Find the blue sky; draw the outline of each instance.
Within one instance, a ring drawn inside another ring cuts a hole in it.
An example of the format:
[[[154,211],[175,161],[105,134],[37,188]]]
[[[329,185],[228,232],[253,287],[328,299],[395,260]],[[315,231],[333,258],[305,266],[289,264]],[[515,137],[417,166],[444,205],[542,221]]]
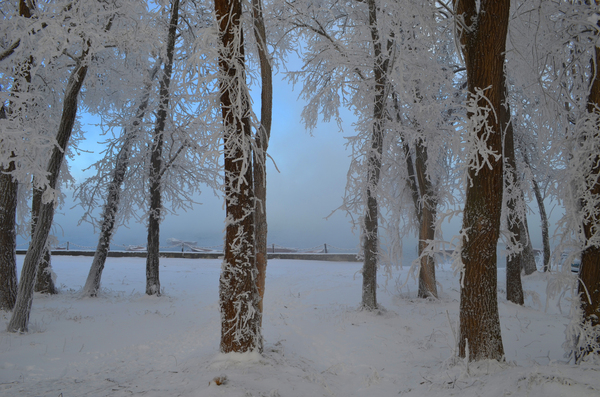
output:
[[[269,153],[277,165],[278,173],[272,162],[268,162],[267,179],[267,206],[269,229],[268,243],[289,247],[306,248],[327,244],[346,249],[357,249],[359,242],[358,230],[353,231],[348,218],[341,211],[325,219],[341,204],[350,160],[344,137],[354,134],[352,124],[355,118],[349,111],[343,111],[343,131],[334,123],[319,123],[311,136],[299,118],[305,102],[298,99],[298,89],[294,90],[277,74],[274,79],[274,111]],[[200,246],[218,246],[223,244],[225,216],[222,199],[215,197],[211,190],[205,189],[199,199],[202,205],[195,206],[194,210],[167,216],[161,226],[161,244],[166,245],[169,238],[196,242]],[[70,242],[72,247],[82,246],[91,249],[96,247],[98,237],[89,224],[77,225],[81,215],[81,209],[72,207],[71,192],[67,192],[66,204],[56,213],[54,234],[60,243]],[[82,170],[98,159],[103,147],[96,142],[102,140],[92,118],[83,118],[84,127],[89,129],[89,138],[79,146],[94,153],[83,153],[70,163],[72,173],[80,182],[84,177]],[[113,244],[132,245],[146,245],[146,225],[133,222],[128,227],[120,227],[113,240]],[[529,215],[529,224],[534,247],[541,247],[539,217],[535,211]],[[449,241],[460,227],[460,219],[455,218],[452,225],[445,227],[445,240]],[[405,250],[411,250],[416,241],[405,241]],[[25,241],[21,237],[18,248],[26,248]],[[552,223],[561,215],[553,212]],[[529,203],[532,209],[537,210],[536,203]],[[548,203],[550,210],[556,203]]]
[[[312,136],[305,129],[299,117],[305,102],[298,100],[298,93],[279,76],[275,76],[273,123],[269,151],[277,165],[278,173],[272,162],[268,162],[267,179],[267,205],[269,228],[268,242],[289,247],[308,248],[326,243],[343,248],[357,248],[359,240],[357,232],[353,233],[348,218],[342,213],[337,213],[325,220],[328,215],[341,204],[350,159],[343,136],[353,134],[352,125],[354,118],[350,112],[344,112],[344,132],[340,131],[336,123],[320,123]],[[161,226],[161,241],[165,246],[168,238],[195,241],[201,246],[222,245],[224,222],[223,200],[214,196],[207,188],[199,198],[203,205],[195,206],[195,210],[167,216]],[[68,241],[74,246],[96,247],[97,237],[89,224],[77,225],[82,212],[77,208],[72,209],[71,192],[67,192],[67,203],[56,213],[54,234],[61,243]],[[89,130],[87,141],[79,146],[94,153],[83,153],[70,163],[71,171],[78,181],[84,178],[82,170],[99,158],[102,147],[96,142],[102,140],[92,118],[85,117],[82,121]],[[132,222],[128,228],[119,228],[112,243],[125,245],[146,243],[146,225]]]

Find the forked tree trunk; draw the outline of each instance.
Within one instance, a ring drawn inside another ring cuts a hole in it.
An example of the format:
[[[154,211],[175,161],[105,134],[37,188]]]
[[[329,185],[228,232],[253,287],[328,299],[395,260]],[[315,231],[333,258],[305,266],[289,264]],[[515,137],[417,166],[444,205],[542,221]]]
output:
[[[40,211],[37,226],[23,263],[16,304],[7,328],[8,332],[27,332],[32,302],[37,267],[44,251],[54,216],[54,202],[42,204]],[[86,63],[79,63],[72,72],[66,87],[63,102],[63,110],[56,137],[57,144],[52,151],[47,170],[48,174],[48,189],[56,189],[59,174],[76,117],[78,96],[87,73],[88,67]],[[84,60],[87,55],[86,50],[79,60]]]
[[[459,357],[468,356],[468,360],[500,359],[504,356],[497,301],[497,262],[496,255],[500,226],[503,184],[503,159],[488,156],[491,167],[484,166],[479,169],[469,168],[462,229],[463,236],[461,258],[464,266],[461,283]],[[501,0],[478,2],[471,0],[455,0],[456,15],[461,16],[462,29],[460,38],[466,63],[468,89],[472,98],[477,98],[477,109],[490,109],[485,116],[485,125],[475,124],[479,129],[472,132],[492,151],[498,155],[502,153],[502,130],[496,117],[502,105],[503,90],[504,56],[510,5],[510,0]],[[478,152],[480,163],[484,160]],[[468,114],[468,118],[474,118],[474,114]],[[482,90],[485,98],[479,97]],[[486,135],[486,126],[491,133]]]
[[[367,156],[367,178],[365,212],[363,222],[363,242],[364,260],[362,274],[363,278],[362,291],[362,307],[368,310],[374,310],[378,307],[376,294],[377,286],[377,268],[379,252],[379,242],[378,227],[379,209],[377,196],[381,170],[384,130],[384,115],[386,99],[387,69],[389,61],[383,54],[377,22],[377,16],[378,8],[375,0],[368,0],[369,25],[371,37],[371,42],[373,46],[375,88],[372,133],[370,140],[370,150]]]
[[[113,178],[107,189],[108,193],[105,205],[103,209],[100,233],[98,244],[96,249],[91,267],[82,292],[84,296],[96,296],[100,286],[101,278],[108,253],[113,234],[116,228],[115,224],[120,202],[122,186],[129,163],[132,147],[140,132],[139,127],[147,109],[152,82],[158,70],[158,63],[150,72],[149,80],[145,87],[145,94],[138,108],[130,130],[126,128],[124,132],[126,138],[117,156],[115,167],[113,171]]]
[[[273,94],[272,81],[272,69],[268,53],[265,28],[261,0],[252,0],[254,27],[254,34],[257,42],[259,55],[262,87],[261,92],[261,116],[260,125],[255,136],[255,149],[253,158],[254,190],[256,200],[255,221],[256,266],[258,271],[257,286],[260,298],[259,309],[263,314],[263,303],[265,287],[267,262],[267,242],[268,230],[266,205],[267,191],[266,164],[266,157],[270,136],[272,120],[272,98]]]
[[[164,132],[168,113],[170,96],[169,89],[171,79],[178,20],[179,0],[172,0],[172,6],[167,45],[167,58],[160,83],[160,101],[153,138],[149,177],[150,189],[150,203],[148,227],[146,273],[146,295],[160,295],[159,265],[160,227],[162,208],[161,181],[163,166],[163,156]]]
[[[39,262],[36,274],[36,280],[34,288],[35,292],[54,294],[58,293],[52,276],[51,257],[50,247],[46,243],[43,256]],[[31,214],[31,231],[32,237],[35,232],[42,203],[42,197],[43,191],[35,186],[34,182],[33,192]]]
[[[257,272],[255,259],[254,220],[255,205],[253,183],[251,139],[251,126],[249,117],[250,101],[245,79],[245,62],[243,36],[240,21],[242,10],[241,0],[215,0],[215,8],[219,30],[219,79],[220,99],[224,128],[224,153],[226,221],[225,254],[219,284],[219,297],[221,317],[221,334],[220,349],[222,353],[237,352],[262,351],[261,314],[258,308],[260,298],[256,284]]]

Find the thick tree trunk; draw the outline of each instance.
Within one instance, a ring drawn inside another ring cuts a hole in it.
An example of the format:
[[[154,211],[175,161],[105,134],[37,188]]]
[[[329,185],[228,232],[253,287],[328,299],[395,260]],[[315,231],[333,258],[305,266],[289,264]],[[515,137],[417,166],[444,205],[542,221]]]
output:
[[[11,174],[15,169],[15,163],[11,161],[6,168],[0,166],[0,285],[0,309],[9,311],[14,308],[17,297],[16,245],[16,219],[18,184]],[[33,60],[29,58],[23,65],[20,72],[15,77],[13,88],[13,93],[21,92],[21,80],[31,83],[30,67]],[[27,18],[31,18],[31,11],[24,0],[19,0],[19,16]],[[2,59],[9,56],[19,46],[20,40],[10,47],[10,53],[3,54]],[[0,119],[7,119],[6,110],[3,103],[0,107]],[[13,112],[11,103],[9,112]]]
[[[83,295],[92,297],[97,295],[100,285],[102,273],[115,229],[116,216],[119,208],[122,186],[129,163],[132,147],[139,134],[139,127],[147,109],[152,82],[157,73],[159,64],[150,71],[149,80],[145,87],[145,94],[137,110],[136,115],[131,125],[131,130],[125,129],[124,133],[126,137],[121,148],[118,153],[112,180],[108,187],[108,194],[105,205],[103,209],[100,234],[98,243],[90,270],[85,284],[83,290]]]
[[[256,266],[258,271],[257,286],[260,297],[259,310],[263,313],[263,303],[266,277],[267,259],[267,240],[268,230],[266,204],[267,192],[266,165],[266,157],[270,136],[272,120],[272,98],[273,94],[272,81],[272,70],[266,40],[266,33],[263,16],[261,0],[252,0],[255,38],[258,44],[262,85],[261,96],[261,121],[255,139],[255,148],[253,160],[254,191],[256,200],[255,221]]]
[[[0,310],[9,311],[13,309],[17,298],[16,244],[16,219],[17,197],[18,183],[11,174],[15,167],[14,163],[10,163],[9,167],[5,169],[0,169],[0,206]],[[2,114],[4,114],[4,109],[2,106]]]
[[[581,200],[583,212],[583,229],[585,240],[585,248],[581,257],[578,291],[580,295],[583,314],[583,322],[596,329],[600,328],[600,246],[598,242],[600,231],[600,133],[598,129],[600,125],[600,47],[595,47],[595,59],[593,63],[596,70],[588,100],[588,113],[592,114],[595,119],[595,127],[585,131],[581,137],[582,147],[592,145],[596,146],[590,152],[592,157],[584,161],[589,168],[584,170],[585,174],[585,184],[582,188],[585,192]],[[595,340],[586,340],[587,346],[581,346],[580,352],[576,353],[578,362],[588,354],[593,352],[598,353],[600,346],[600,337]],[[596,202],[589,202],[586,198],[594,198]],[[596,336],[600,332],[596,331]]]
[[[33,291],[38,263],[42,257],[53,220],[54,212],[54,202],[43,203],[40,210],[37,227],[24,260],[20,279],[17,299],[13,313],[7,328],[8,332],[27,332],[33,295]],[[48,189],[56,189],[60,169],[72,131],[76,116],[78,95],[80,91],[88,69],[86,64],[81,63],[75,67],[68,81],[63,102],[63,110],[56,138],[57,144],[53,149],[47,170],[48,174]],[[85,52],[80,59],[84,59],[88,52]]]
[[[435,237],[435,223],[437,206],[437,202],[431,181],[427,175],[427,149],[422,142],[418,142],[416,146],[416,173],[420,190],[421,204],[422,208],[421,210],[418,251],[420,259],[419,282],[418,296],[421,298],[438,297],[435,273],[435,256],[424,253],[429,244]]]
[[[160,225],[162,208],[161,185],[161,180],[163,165],[162,153],[164,140],[163,134],[165,129],[169,106],[169,88],[172,74],[173,60],[178,20],[179,0],[173,0],[172,6],[167,45],[167,60],[164,66],[163,75],[160,84],[160,101],[154,133],[150,165],[149,181],[150,185],[150,203],[148,227],[146,273],[146,295],[160,295],[159,265]]]
[[[461,283],[459,356],[472,360],[495,359],[499,360],[504,356],[497,301],[497,264],[496,253],[499,234],[502,203],[503,179],[503,159],[487,156],[490,166],[485,165],[479,169],[469,169],[462,230],[463,236],[461,258],[464,266]],[[455,0],[456,13],[461,16],[462,24],[461,41],[467,69],[468,90],[472,98],[477,98],[478,110],[491,108],[485,116],[485,125],[470,123],[480,129],[473,131],[484,142],[488,149],[499,155],[502,153],[502,131],[497,119],[502,102],[505,45],[509,14],[510,0],[485,1],[480,3],[473,0]],[[483,163],[482,155],[478,152],[479,163]],[[469,113],[470,118],[477,117]]]
[[[225,255],[219,285],[219,291],[221,318],[221,336],[220,349],[222,353],[235,352],[262,351],[261,314],[258,308],[260,298],[256,284],[257,272],[255,259],[254,222],[254,212],[255,208],[253,182],[251,139],[251,126],[249,117],[250,101],[245,79],[245,62],[243,38],[240,22],[242,11],[240,0],[215,0],[215,9],[219,27],[220,44],[219,53],[219,78],[220,98],[224,128],[224,151],[226,222]]]
[[[383,146],[384,126],[384,116],[386,97],[385,89],[387,84],[387,68],[389,61],[383,54],[377,23],[377,6],[375,0],[367,0],[369,16],[369,22],[374,59],[375,94],[374,103],[372,132],[369,152],[367,156],[367,169],[366,204],[363,222],[363,244],[364,260],[362,273],[363,277],[362,292],[362,307],[368,310],[373,310],[378,307],[376,295],[377,285],[377,267],[379,252],[378,222],[379,212],[377,196],[380,176]]]
[[[46,293],[51,294],[56,294],[57,292],[52,275],[51,258],[51,253],[50,248],[46,243],[43,256],[38,265],[38,268],[36,274],[36,280],[34,288],[34,292]],[[42,204],[42,197],[43,191],[35,186],[34,182],[31,213],[31,231],[32,237],[35,232]]]

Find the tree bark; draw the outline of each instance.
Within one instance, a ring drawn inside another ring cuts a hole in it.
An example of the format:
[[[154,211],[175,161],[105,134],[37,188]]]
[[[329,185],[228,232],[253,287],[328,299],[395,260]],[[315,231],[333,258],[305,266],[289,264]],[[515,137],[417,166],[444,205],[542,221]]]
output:
[[[435,256],[424,253],[429,244],[435,237],[435,223],[437,206],[437,202],[432,184],[427,174],[427,150],[422,141],[417,143],[416,148],[416,174],[420,191],[421,213],[420,222],[418,251],[420,259],[419,282],[418,296],[421,298],[438,297],[435,273]]]
[[[162,153],[164,141],[164,132],[168,113],[170,96],[169,89],[173,65],[173,57],[177,30],[179,6],[179,0],[172,0],[172,6],[167,45],[167,58],[160,83],[160,101],[154,133],[150,164],[149,182],[150,186],[150,204],[148,226],[146,273],[146,295],[160,295],[159,264],[160,226],[162,207],[161,180],[163,164]]]
[[[591,63],[595,66],[594,76],[588,100],[588,113],[592,114],[595,120],[595,127],[584,131],[580,138],[582,147],[589,145],[594,145],[592,157],[585,163],[590,165],[589,169],[584,170],[585,183],[583,187],[584,193],[581,200],[583,212],[583,229],[585,240],[584,249],[581,258],[578,289],[580,296],[583,315],[583,323],[595,328],[600,327],[600,247],[598,243],[598,236],[600,232],[600,159],[600,147],[598,147],[600,140],[600,47],[595,47],[595,60]],[[600,339],[586,341],[587,346],[581,346],[581,350],[576,352],[577,362],[593,351],[597,353],[600,346]],[[588,200],[594,198],[593,202]]]
[[[520,223],[521,244],[523,244],[523,250],[520,255],[521,255],[521,268],[522,272],[526,275],[532,274],[537,271],[537,266],[529,231],[527,219],[525,214]],[[525,198],[523,192],[522,190],[520,200],[524,202]]]
[[[15,170],[15,165],[12,161],[6,169],[0,169],[0,204],[0,310],[9,311],[13,309],[17,298],[16,244],[16,219],[17,197],[18,183],[13,177],[11,173]],[[5,118],[4,107],[2,107],[0,118]]]
[[[511,195],[506,202],[506,206],[507,210],[506,219],[509,235],[511,240],[510,244],[514,246],[520,243],[523,245],[527,243],[524,239],[524,228],[518,213],[517,212],[517,199],[514,194],[521,194],[519,187],[516,165],[514,142],[514,132],[510,114],[510,109],[507,100],[507,89],[504,77],[504,94],[503,103],[500,108],[500,114],[501,126],[505,135],[504,139],[505,175],[504,184],[506,193]],[[523,257],[524,245],[520,252],[509,254],[506,259],[506,294],[507,300],[520,305],[524,305],[524,297],[521,279],[521,272]]]
[[[463,236],[461,258],[464,266],[461,283],[459,356],[472,360],[495,359],[500,360],[504,356],[497,301],[497,263],[496,255],[501,215],[503,183],[503,159],[487,156],[490,166],[485,165],[477,170],[472,167],[468,170],[468,178],[462,228]],[[509,14],[510,0],[478,1],[472,0],[455,0],[456,14],[461,17],[462,25],[461,40],[467,71],[468,91],[473,98],[477,98],[477,109],[490,109],[485,116],[485,125],[472,123],[479,128],[473,132],[484,142],[488,149],[499,155],[502,151],[502,131],[496,116],[500,111],[503,90],[504,56]],[[482,154],[477,153],[480,163],[484,161]],[[474,118],[475,114],[469,114],[468,118]],[[482,89],[486,98],[481,98]]]
[[[374,310],[378,307],[376,294],[377,286],[377,267],[379,252],[378,222],[379,212],[377,194],[380,177],[383,147],[384,127],[384,116],[386,97],[385,89],[387,84],[387,68],[389,61],[383,54],[377,23],[377,16],[378,8],[375,0],[367,0],[371,40],[373,47],[375,88],[372,132],[370,140],[370,150],[367,156],[367,168],[366,205],[363,223],[363,243],[364,259],[362,273],[363,277],[362,292],[362,307],[368,310]]]
[[[54,201],[42,204],[36,229],[23,263],[16,304],[7,328],[7,332],[27,332],[32,302],[35,279],[38,264],[43,254],[54,216]],[[57,144],[52,151],[47,170],[48,176],[48,189],[56,189],[59,174],[76,117],[78,96],[87,73],[88,65],[82,62],[88,54],[85,50],[78,64],[72,72],[65,91],[62,114],[56,137]]]
[[[262,0],[252,0],[254,27],[254,34],[257,41],[262,84],[261,95],[261,116],[260,125],[255,136],[255,149],[253,157],[253,163],[254,191],[256,200],[255,221],[256,266],[258,273],[256,282],[260,298],[258,307],[261,313],[263,312],[263,303],[265,287],[267,262],[267,242],[268,230],[266,204],[267,192],[266,165],[266,156],[271,132],[273,91],[272,84],[272,70],[266,40],[266,32],[262,10]]]
[[[542,232],[543,254],[543,271],[546,272],[550,270],[550,261],[551,251],[549,237],[549,223],[547,215],[545,208],[544,200],[538,183],[534,177],[532,180],[532,186],[536,199],[538,206],[540,216]]]
[[[149,80],[145,87],[145,94],[137,110],[136,115],[131,125],[132,129],[124,128],[125,140],[117,156],[112,180],[108,187],[108,193],[105,204],[103,209],[100,234],[98,243],[90,270],[83,289],[83,295],[92,297],[96,296],[100,286],[101,278],[111,242],[115,229],[116,216],[119,208],[122,186],[129,163],[132,147],[139,134],[139,127],[147,109],[152,82],[158,71],[158,63],[150,72]]]
[[[7,167],[0,167],[0,201],[0,310],[13,310],[17,297],[16,245],[16,216],[17,204],[18,182],[11,174],[16,168],[15,162],[10,162]],[[21,83],[23,79],[27,84],[31,82],[30,68],[33,60],[31,57],[22,64],[14,80],[13,93],[21,92]],[[24,0],[19,0],[19,16],[27,18],[31,18],[31,11]],[[9,56],[20,44],[20,39],[9,48],[10,54],[3,54],[2,59]],[[3,104],[0,108],[0,119],[7,119],[7,114]],[[11,102],[8,111],[13,112],[13,106]],[[13,152],[10,157],[15,157]]]
[[[53,294],[58,293],[52,276],[51,255],[50,247],[46,244],[43,255],[38,265],[38,268],[36,274],[36,280],[34,288],[34,292]],[[35,186],[34,182],[33,192],[31,214],[31,231],[32,237],[35,232],[41,208],[43,191]]]
[[[254,218],[255,202],[253,184],[250,111],[250,100],[245,78],[245,61],[243,37],[240,21],[242,10],[241,0],[215,0],[215,8],[219,29],[219,77],[220,99],[224,128],[224,153],[226,221],[225,253],[219,285],[219,291],[221,318],[221,336],[220,349],[222,353],[257,351],[262,353],[261,314],[258,308],[260,298],[256,284],[257,271],[255,259]]]

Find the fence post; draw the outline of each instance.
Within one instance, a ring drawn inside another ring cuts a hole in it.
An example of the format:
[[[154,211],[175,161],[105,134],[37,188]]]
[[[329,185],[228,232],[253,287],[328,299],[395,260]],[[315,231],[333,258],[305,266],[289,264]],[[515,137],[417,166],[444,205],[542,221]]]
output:
[[[327,246],[326,242],[324,245],[324,252],[327,253],[328,253]]]
[[[275,244],[272,244],[272,252],[275,253]]]
[[[69,241],[67,241],[67,251],[69,251]]]

